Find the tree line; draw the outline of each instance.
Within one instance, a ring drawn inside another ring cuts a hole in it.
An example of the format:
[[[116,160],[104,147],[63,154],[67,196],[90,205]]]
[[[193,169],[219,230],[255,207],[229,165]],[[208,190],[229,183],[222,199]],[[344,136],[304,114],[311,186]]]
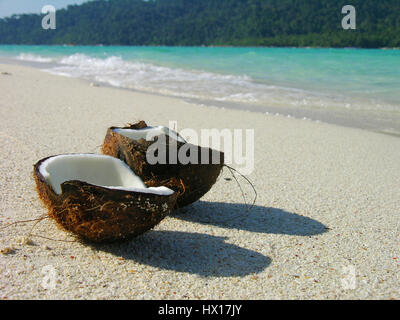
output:
[[[56,12],[56,30],[44,30],[40,24],[44,15],[29,14],[17,15],[0,19],[0,44],[31,44],[134,45],[219,46],[285,46],[338,47],[362,47],[366,48],[385,47],[400,47],[400,0],[394,0],[218,0],[97,0],[78,5],[73,5]],[[343,30],[341,22],[344,16],[341,8],[350,3],[356,8],[357,30]]]

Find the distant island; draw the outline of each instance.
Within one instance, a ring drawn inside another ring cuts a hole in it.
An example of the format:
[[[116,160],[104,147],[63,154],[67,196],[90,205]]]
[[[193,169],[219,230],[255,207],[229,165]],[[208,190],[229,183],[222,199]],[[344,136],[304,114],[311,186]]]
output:
[[[26,44],[127,45],[206,46],[282,46],[305,47],[359,47],[363,48],[400,47],[400,0],[225,0],[97,0],[78,5],[73,5],[58,11],[56,15],[57,26],[55,30],[44,30],[41,26],[41,20],[44,15],[24,14],[0,19],[0,44]],[[343,18],[342,7],[350,4],[356,8],[356,30],[344,30],[341,23]]]

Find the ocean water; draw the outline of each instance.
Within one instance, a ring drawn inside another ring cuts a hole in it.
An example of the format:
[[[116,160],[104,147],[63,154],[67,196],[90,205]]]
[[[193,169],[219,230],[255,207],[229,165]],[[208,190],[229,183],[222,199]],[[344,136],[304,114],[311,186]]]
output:
[[[101,46],[0,46],[0,57],[19,63],[28,63],[51,73],[65,76],[82,78],[118,87],[179,97],[204,104],[230,108],[239,108],[257,112],[270,113],[335,123],[398,135],[400,131],[400,50],[327,49],[309,48],[242,48],[220,47],[141,47]]]

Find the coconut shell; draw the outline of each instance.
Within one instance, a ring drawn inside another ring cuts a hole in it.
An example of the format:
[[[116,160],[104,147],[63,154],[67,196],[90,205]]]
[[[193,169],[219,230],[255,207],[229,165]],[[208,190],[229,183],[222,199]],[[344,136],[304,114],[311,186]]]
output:
[[[50,157],[38,161],[35,165],[33,173],[38,193],[40,198],[48,209],[49,216],[55,220],[59,226],[85,240],[96,242],[108,242],[133,238],[151,229],[161,221],[173,209],[176,202],[177,194],[163,195],[111,189],[76,180],[61,183],[61,194],[57,195],[39,171],[40,164]]]
[[[135,140],[129,138],[114,131],[116,129],[142,129],[148,126],[143,120],[137,123],[126,127],[110,127],[107,132],[102,148],[102,154],[109,155],[118,158],[126,163],[143,181],[147,187],[152,187],[165,186],[177,192],[178,196],[175,208],[180,208],[190,204],[198,200],[208,192],[215,183],[219,175],[224,164],[224,153],[208,148],[191,145],[191,147],[197,148],[198,159],[197,164],[193,163],[183,164],[178,162],[177,164],[150,164],[146,159],[146,153],[148,149],[156,141],[147,141],[144,139]],[[208,152],[210,160],[214,152],[219,154],[220,160],[218,164],[202,164],[200,160],[201,152]],[[166,148],[167,156],[169,160],[169,137],[167,136],[165,140],[167,144]],[[174,141],[178,150],[186,143],[178,141]],[[177,150],[173,149],[174,153]]]

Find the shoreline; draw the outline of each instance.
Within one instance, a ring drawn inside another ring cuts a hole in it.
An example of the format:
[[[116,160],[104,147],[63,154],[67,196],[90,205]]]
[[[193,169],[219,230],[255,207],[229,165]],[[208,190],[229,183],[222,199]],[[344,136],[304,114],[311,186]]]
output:
[[[400,47],[331,47],[309,46],[261,46],[263,45],[255,46],[226,45],[178,45],[133,45],[111,44],[104,44],[98,43],[100,44],[46,44],[49,46],[76,47],[80,46],[85,47],[97,46],[104,47],[111,47],[115,46],[122,47],[177,47],[200,48],[204,47],[207,48],[214,48],[212,47],[221,48],[283,48],[306,49],[310,48],[315,49],[328,49],[359,50],[357,49],[366,50],[400,50]],[[4,44],[3,42],[0,46],[22,46],[26,45],[35,46],[41,46],[36,44],[14,44],[10,43]]]
[[[32,236],[26,241],[33,224],[27,223],[0,229],[0,271],[0,299],[233,299],[400,299],[400,275],[398,271],[400,259],[398,212],[400,207],[398,172],[400,172],[400,139],[364,130],[279,116],[197,105],[174,98],[101,86],[91,86],[89,81],[52,75],[31,67],[0,64],[0,70],[11,75],[0,74],[0,115],[3,120],[0,125],[0,195],[0,228],[18,220],[33,219],[47,214],[37,195],[32,175],[32,165],[42,158],[61,153],[99,153],[108,127],[144,119],[150,125],[168,125],[170,120],[178,121],[178,129],[191,128],[198,131],[204,128],[255,129],[255,170],[248,177],[257,189],[259,199],[249,213],[239,189],[228,172],[223,172],[215,185],[201,200],[170,215],[152,230],[130,241],[103,245],[91,245],[79,242],[53,241]],[[59,240],[74,240],[72,236],[57,228],[53,220],[47,219],[36,225],[33,234]],[[46,272],[50,267],[55,273],[55,289],[46,286]],[[243,182],[241,186],[249,199],[252,195],[252,189]]]
[[[168,97],[181,100],[191,104],[203,105],[207,107],[215,107],[225,109],[239,110],[261,114],[270,114],[285,117],[311,121],[320,122],[346,127],[360,129],[396,137],[400,137],[400,130],[390,130],[382,128],[383,124],[378,124],[376,119],[379,118],[379,112],[375,111],[363,111],[360,113],[353,109],[350,113],[345,110],[316,108],[304,107],[300,108],[294,107],[269,106],[238,102],[229,101],[229,102],[214,100],[208,100],[200,98],[192,98],[165,94],[158,92],[153,92],[131,88],[115,86],[105,82],[73,77],[71,77],[92,83],[104,87],[114,88],[118,90],[124,90],[163,97]],[[67,76],[54,74],[46,70],[58,64],[52,63],[18,60],[14,58],[0,57],[0,64],[20,65],[21,66],[31,67],[56,76],[65,77]],[[399,125],[395,120],[390,125],[394,126]],[[389,121],[387,119],[380,121]]]

